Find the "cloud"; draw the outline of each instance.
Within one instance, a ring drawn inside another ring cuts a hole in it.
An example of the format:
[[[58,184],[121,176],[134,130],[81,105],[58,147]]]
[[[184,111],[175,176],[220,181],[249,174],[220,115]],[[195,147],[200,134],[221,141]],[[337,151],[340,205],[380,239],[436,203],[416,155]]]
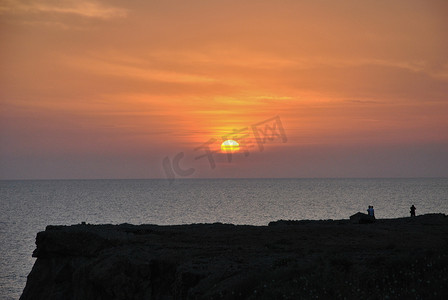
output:
[[[66,62],[73,67],[83,68],[102,75],[107,76],[111,75],[141,79],[149,81],[154,81],[188,83],[214,82],[215,80],[211,77],[203,76],[192,73],[171,71],[126,64],[118,61],[109,61],[102,59],[85,59],[67,58]]]
[[[120,8],[108,6],[95,1],[73,1],[69,0],[63,1],[32,1],[34,2],[7,0],[2,3],[0,7],[0,14],[13,14],[46,13],[69,14],[83,17],[105,19],[118,18],[127,17],[127,10]]]

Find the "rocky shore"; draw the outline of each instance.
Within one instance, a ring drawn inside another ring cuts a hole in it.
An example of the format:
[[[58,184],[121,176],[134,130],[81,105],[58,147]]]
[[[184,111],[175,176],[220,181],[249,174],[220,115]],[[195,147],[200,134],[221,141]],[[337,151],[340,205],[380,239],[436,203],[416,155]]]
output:
[[[96,225],[48,226],[45,231],[38,233],[36,240],[37,247],[33,254],[37,259],[27,281],[21,300],[52,299],[220,299],[358,299],[448,299],[448,216],[441,214],[430,214],[409,218],[376,220],[373,224],[354,224],[347,220],[303,221],[282,221],[272,222],[267,226],[246,226],[217,223],[169,226],[123,224],[119,225]]]

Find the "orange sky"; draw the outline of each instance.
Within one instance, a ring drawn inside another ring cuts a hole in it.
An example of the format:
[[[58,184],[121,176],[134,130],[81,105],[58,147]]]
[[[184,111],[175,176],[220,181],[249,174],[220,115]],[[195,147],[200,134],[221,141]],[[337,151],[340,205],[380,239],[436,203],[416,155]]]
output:
[[[193,1],[18,1],[0,0],[0,178],[166,178],[161,162],[183,151],[182,168],[195,170],[189,177],[397,177],[448,176],[448,3],[441,1]],[[202,153],[193,150],[214,137],[218,150],[222,136],[232,131],[253,125],[279,115],[288,141],[274,140],[266,144],[263,151],[253,146],[248,157],[240,151],[229,164],[226,155],[215,153],[216,167],[212,170],[206,158],[194,159]]]

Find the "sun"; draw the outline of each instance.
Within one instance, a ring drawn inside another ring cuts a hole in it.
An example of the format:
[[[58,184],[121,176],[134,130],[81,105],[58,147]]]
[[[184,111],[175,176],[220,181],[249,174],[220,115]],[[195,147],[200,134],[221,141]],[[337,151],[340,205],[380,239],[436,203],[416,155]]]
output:
[[[238,142],[237,142],[233,140],[225,140],[221,145],[221,151],[230,152],[235,152],[239,150],[239,146]]]

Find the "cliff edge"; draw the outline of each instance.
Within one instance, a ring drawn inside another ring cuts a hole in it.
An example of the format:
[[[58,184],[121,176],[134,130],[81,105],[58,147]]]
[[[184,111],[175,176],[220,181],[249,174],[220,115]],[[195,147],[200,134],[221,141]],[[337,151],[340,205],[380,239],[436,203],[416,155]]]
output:
[[[272,222],[267,226],[248,226],[224,224],[202,224],[167,226],[147,225],[94,225],[48,226],[45,231],[38,233],[36,240],[37,247],[33,254],[37,258],[20,300],[93,299],[301,299],[375,298],[448,299],[448,269],[448,216],[441,214],[431,214],[408,218],[379,220],[372,224],[353,224],[348,220],[304,221],[282,221]]]

